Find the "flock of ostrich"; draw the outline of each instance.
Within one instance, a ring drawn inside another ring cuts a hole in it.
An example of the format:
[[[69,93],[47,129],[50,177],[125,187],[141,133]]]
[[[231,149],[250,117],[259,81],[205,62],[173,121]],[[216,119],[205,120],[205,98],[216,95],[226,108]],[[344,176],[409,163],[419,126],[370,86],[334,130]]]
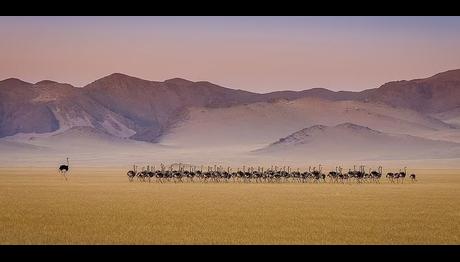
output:
[[[225,169],[221,166],[207,166],[207,170],[203,170],[203,165],[199,169],[190,165],[187,169],[185,165],[178,164],[178,168],[173,168],[173,164],[167,168],[161,163],[159,170],[151,166],[142,167],[140,172],[134,164],[133,169],[128,171],[127,174],[129,181],[151,182],[164,183],[172,182],[177,183],[191,182],[212,183],[227,183],[231,182],[240,183],[286,183],[290,182],[297,183],[379,183],[383,175],[383,169],[380,165],[377,170],[368,169],[368,172],[365,171],[365,166],[361,165],[357,171],[355,165],[354,168],[344,172],[342,167],[337,167],[333,170],[328,172],[323,172],[321,164],[318,168],[309,166],[308,171],[300,172],[299,168],[293,172],[290,167],[284,167],[272,166],[271,168],[257,167],[258,168],[244,166],[234,171],[229,166]],[[386,173],[385,178],[391,183],[404,183],[406,176],[406,166],[404,169],[396,172],[390,172]],[[415,174],[410,174],[409,177],[412,183],[417,182]]]
[[[356,166],[344,172],[340,165],[327,173],[323,172],[322,165],[315,167],[309,167],[308,171],[300,172],[300,168],[293,172],[290,167],[285,167],[271,166],[270,168],[258,167],[257,168],[244,166],[234,171],[229,166],[225,169],[221,166],[210,166],[204,171],[202,165],[199,169],[195,166],[188,166],[180,164],[175,169],[172,164],[167,169],[165,165],[161,164],[159,169],[148,165],[140,170],[139,172],[135,164],[132,169],[127,172],[128,179],[131,183],[136,180],[142,182],[152,182],[165,183],[169,182],[180,183],[186,182],[221,183],[235,182],[244,183],[285,183],[289,182],[308,183],[380,183],[383,173],[383,169],[381,165],[374,171],[370,167],[366,173],[364,165],[359,166],[359,170],[356,170]],[[404,183],[408,169],[405,167],[396,172],[387,172],[385,178],[391,183]],[[67,173],[69,170],[69,161],[67,157],[66,163],[59,166],[59,171],[67,181]],[[416,175],[412,173],[409,176],[411,183],[417,182]]]

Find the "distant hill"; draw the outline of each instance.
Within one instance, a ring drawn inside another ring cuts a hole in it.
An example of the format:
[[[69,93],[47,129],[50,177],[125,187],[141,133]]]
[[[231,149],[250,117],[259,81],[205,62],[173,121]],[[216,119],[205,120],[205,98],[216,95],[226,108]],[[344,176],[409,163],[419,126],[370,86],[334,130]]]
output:
[[[315,125],[293,133],[274,142],[268,146],[255,151],[256,154],[273,156],[280,155],[293,159],[313,159],[328,160],[332,159],[343,160],[351,159],[364,160],[404,159],[445,158],[455,158],[460,157],[460,143],[456,143],[433,140],[407,135],[401,135],[389,134],[351,123],[344,123],[334,126]]]

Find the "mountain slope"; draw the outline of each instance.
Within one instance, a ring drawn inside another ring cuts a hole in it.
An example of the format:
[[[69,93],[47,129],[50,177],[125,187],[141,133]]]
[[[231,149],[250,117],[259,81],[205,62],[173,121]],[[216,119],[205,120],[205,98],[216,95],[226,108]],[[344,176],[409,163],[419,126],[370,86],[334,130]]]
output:
[[[296,132],[273,143],[268,146],[255,151],[255,154],[287,157],[297,159],[310,159],[327,160],[334,159],[341,160],[354,159],[359,160],[410,159],[453,158],[460,157],[460,143],[456,143],[433,140],[407,135],[400,135],[390,134],[378,131],[362,126],[350,123],[344,123],[334,126],[316,125]]]
[[[451,131],[458,131],[439,120],[408,109],[395,108],[384,104],[353,101],[334,101],[312,98],[303,98],[291,101],[284,100],[273,102],[262,102],[223,108],[190,108],[185,120],[172,127],[159,141],[164,144],[179,146],[207,147],[212,146],[235,146],[239,144],[256,146],[261,146],[289,133],[292,133],[306,126],[317,125],[335,125],[345,122],[350,122],[391,133],[410,134],[429,137],[436,133]]]
[[[181,79],[173,79],[162,82],[158,82],[148,81],[119,74],[114,74],[98,80],[84,87],[85,93],[95,101],[119,115],[129,119],[134,123],[133,128],[136,132],[131,138],[146,141],[154,141],[168,129],[171,124],[180,119],[185,109],[192,106],[219,107],[225,107],[237,104],[252,102],[259,99],[257,94],[239,90],[234,90],[222,87],[206,82],[194,82]]]
[[[424,113],[437,113],[447,111],[460,107],[460,69],[440,73],[428,78],[405,81],[390,82],[383,85],[366,96],[369,101],[376,101],[385,103],[397,107],[409,108]]]
[[[51,132],[57,130],[59,126],[57,119],[54,116],[50,107],[45,103],[32,102],[34,101],[32,100],[39,96],[40,92],[38,90],[34,89],[32,84],[16,79],[7,79],[0,82],[0,137],[13,135],[19,132],[30,133],[34,132],[41,133]]]
[[[432,114],[433,117],[441,120],[446,123],[456,126],[458,128],[460,128],[460,107],[454,109],[446,111],[440,113]]]

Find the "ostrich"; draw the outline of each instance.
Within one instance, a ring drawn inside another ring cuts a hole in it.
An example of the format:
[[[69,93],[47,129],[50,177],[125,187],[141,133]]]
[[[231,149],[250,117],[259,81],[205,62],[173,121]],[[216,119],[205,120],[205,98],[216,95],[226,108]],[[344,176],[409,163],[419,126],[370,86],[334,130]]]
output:
[[[137,177],[139,181],[146,182],[146,180],[144,179],[148,178],[148,171],[144,169],[146,168],[144,167],[142,167],[142,171],[141,171],[137,173]]]
[[[133,169],[133,170],[128,171],[127,174],[129,180],[131,183],[136,175],[136,167],[134,164]]]
[[[66,173],[68,172],[69,168],[69,158],[66,158],[67,165],[62,164],[59,166],[59,170],[62,175],[64,176],[65,180],[67,180]]]
[[[412,182],[416,182],[417,180],[416,179],[416,175],[415,174],[411,174],[410,177],[410,178]]]
[[[155,176],[156,180],[160,182],[161,183],[163,183],[163,179],[165,176],[165,172],[161,170],[159,170],[155,172]]]
[[[371,177],[374,182],[380,183],[379,180],[382,174],[382,168],[380,165],[378,168],[378,171],[374,171],[376,170],[370,172]]]
[[[194,171],[193,171],[189,173],[188,176],[190,181],[193,182],[194,182],[194,178],[197,177],[198,174]]]
[[[327,176],[329,177],[330,181],[330,182],[335,183],[333,182],[338,182],[339,174],[337,171],[338,168],[336,166],[335,171],[330,171]]]
[[[391,172],[388,172],[386,175],[386,176],[390,182],[394,183],[395,174]]]
[[[324,182],[325,180],[326,175],[325,175],[321,173],[322,169],[322,167],[323,166],[319,165],[319,171],[316,171],[314,166],[312,174],[313,175],[315,180],[313,181],[316,182],[320,182],[320,180],[321,178]]]
[[[357,183],[361,183],[365,182],[365,166],[363,165],[362,164],[359,168],[361,169],[358,171],[356,171],[356,166],[354,166],[354,171],[349,171],[349,174],[354,177],[354,179]]]
[[[404,171],[400,171],[399,174],[399,178],[401,178],[401,183],[404,183],[404,181],[406,174],[406,169],[408,168],[404,167]]]
[[[147,171],[147,177],[150,184],[151,180],[155,175],[155,174],[154,172],[150,170],[150,167]]]
[[[346,181],[348,181],[348,175],[347,173],[343,173],[342,170],[343,170],[341,166],[338,166],[337,168],[338,172],[338,176],[342,184],[343,183]]]

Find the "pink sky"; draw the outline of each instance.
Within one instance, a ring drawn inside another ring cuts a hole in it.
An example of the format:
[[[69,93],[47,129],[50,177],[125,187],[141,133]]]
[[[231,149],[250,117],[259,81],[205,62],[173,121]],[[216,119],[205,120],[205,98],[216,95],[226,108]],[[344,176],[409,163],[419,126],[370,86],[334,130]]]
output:
[[[455,17],[272,17],[0,17],[0,79],[14,77],[33,82],[49,79],[82,86],[111,73],[118,72],[150,80],[162,80],[179,77],[197,81],[206,80],[223,86],[259,92],[279,90],[298,90],[321,87],[337,90],[359,90],[376,87],[388,81],[427,77],[443,71],[460,68],[460,18]]]

